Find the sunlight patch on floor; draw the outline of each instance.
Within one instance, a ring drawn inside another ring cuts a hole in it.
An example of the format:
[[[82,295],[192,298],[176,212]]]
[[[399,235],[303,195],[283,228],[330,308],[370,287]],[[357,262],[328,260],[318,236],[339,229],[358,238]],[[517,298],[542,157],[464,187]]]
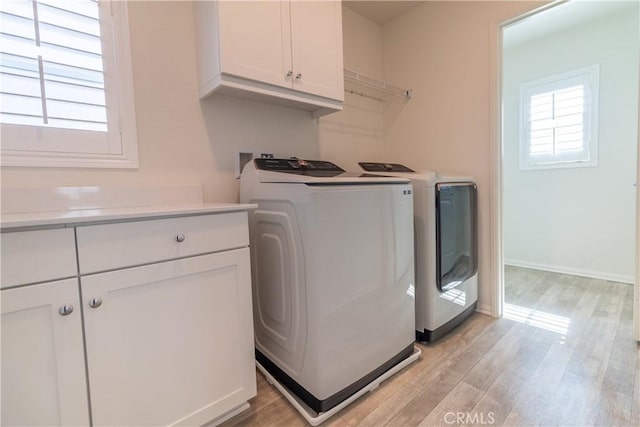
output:
[[[550,331],[558,334],[565,335],[568,333],[570,324],[570,318],[556,315],[549,313],[508,303],[504,303],[504,317],[511,320]]]

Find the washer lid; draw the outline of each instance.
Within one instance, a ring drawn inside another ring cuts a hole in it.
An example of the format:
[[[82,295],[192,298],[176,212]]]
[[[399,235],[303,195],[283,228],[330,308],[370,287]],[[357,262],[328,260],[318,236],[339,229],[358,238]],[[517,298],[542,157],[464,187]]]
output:
[[[364,170],[368,172],[379,172],[386,173],[384,172],[401,173],[414,173],[415,171],[402,164],[389,163],[367,162],[359,162],[360,167]]]
[[[331,162],[326,161],[293,159],[265,159],[262,158],[253,160],[260,182],[267,183],[304,183],[310,185],[368,184],[405,184],[410,182],[404,178],[347,172],[338,166]]]
[[[405,178],[410,180],[414,188],[421,187],[433,187],[439,183],[471,183],[475,184],[475,179],[467,176],[449,176],[430,171],[420,171],[416,172],[405,166],[400,164],[367,162],[359,162],[360,167],[369,174],[373,174]]]
[[[417,172],[401,164],[368,162],[359,162],[360,167],[369,174],[382,175],[409,179],[414,187],[420,187],[427,186],[432,187],[438,180],[439,176],[436,172],[424,171]]]

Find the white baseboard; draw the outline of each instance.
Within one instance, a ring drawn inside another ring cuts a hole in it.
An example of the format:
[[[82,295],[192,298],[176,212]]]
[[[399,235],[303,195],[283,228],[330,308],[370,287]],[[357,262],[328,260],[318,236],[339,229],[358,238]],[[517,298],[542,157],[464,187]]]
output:
[[[494,317],[493,316],[493,311],[491,306],[487,304],[483,304],[483,305],[478,304],[475,311],[481,314],[482,314]]]
[[[633,275],[623,275],[612,273],[580,269],[532,262],[509,259],[505,259],[504,264],[510,266],[526,268],[551,272],[578,276],[598,279],[602,280],[618,282],[630,284],[634,284],[634,279]]]

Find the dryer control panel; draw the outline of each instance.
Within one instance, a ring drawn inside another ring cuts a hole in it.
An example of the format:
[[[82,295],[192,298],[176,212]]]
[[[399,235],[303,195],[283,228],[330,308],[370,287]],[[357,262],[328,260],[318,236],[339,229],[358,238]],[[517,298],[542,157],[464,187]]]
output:
[[[262,170],[311,176],[320,177],[331,177],[339,175],[345,172],[343,169],[331,162],[315,160],[291,159],[267,159],[261,158],[254,160],[256,168]]]
[[[371,172],[415,172],[415,171],[401,164],[389,163],[365,162],[360,162],[359,164],[364,171]]]

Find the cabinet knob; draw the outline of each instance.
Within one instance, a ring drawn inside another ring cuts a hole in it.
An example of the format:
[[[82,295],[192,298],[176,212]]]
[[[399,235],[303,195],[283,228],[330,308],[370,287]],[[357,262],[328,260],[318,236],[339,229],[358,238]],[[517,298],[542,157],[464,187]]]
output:
[[[288,76],[288,78],[293,76],[293,71],[291,70],[290,69],[286,75],[287,78]]]
[[[89,306],[92,308],[97,308],[101,306],[102,304],[102,299],[99,297],[94,297],[89,300]]]
[[[298,73],[295,78],[296,80],[300,80],[302,78],[302,74],[300,73]]]
[[[183,242],[186,238],[186,236],[182,233],[178,233],[176,236],[176,241],[179,242]]]
[[[72,313],[74,309],[72,305],[65,305],[61,307],[60,306],[59,313],[60,315],[65,316],[66,316]]]

